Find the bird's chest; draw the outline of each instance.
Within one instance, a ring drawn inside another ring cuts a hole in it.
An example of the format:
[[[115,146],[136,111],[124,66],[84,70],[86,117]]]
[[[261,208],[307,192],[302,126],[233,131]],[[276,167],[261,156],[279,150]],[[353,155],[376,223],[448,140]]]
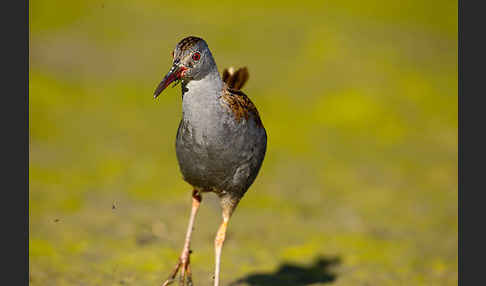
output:
[[[184,96],[183,103],[183,116],[181,120],[177,134],[176,145],[176,152],[181,172],[186,180],[195,185],[219,185],[232,176],[238,166],[244,161],[248,154],[246,154],[244,141],[246,133],[244,124],[240,124],[232,117],[227,108],[222,104],[218,98],[192,97]]]
[[[180,152],[184,152],[193,157],[194,160],[199,159],[208,161],[221,160],[227,160],[238,155],[245,137],[245,126],[236,121],[219,101],[199,105],[191,104],[187,105],[183,105],[183,117],[180,123],[177,136],[177,142],[176,146]]]
[[[226,137],[224,133],[229,132],[227,122],[227,116],[217,97],[217,96],[186,94],[183,99],[183,114],[179,128],[178,135],[188,143],[195,145],[195,147],[203,147],[207,148],[212,147],[216,148],[223,143],[222,140]]]

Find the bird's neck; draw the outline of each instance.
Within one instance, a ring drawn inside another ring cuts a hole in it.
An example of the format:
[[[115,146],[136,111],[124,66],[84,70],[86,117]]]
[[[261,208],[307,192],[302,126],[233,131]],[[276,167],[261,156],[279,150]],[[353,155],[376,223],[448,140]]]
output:
[[[201,125],[201,129],[205,126],[213,126],[207,123],[219,120],[217,114],[219,114],[222,107],[219,99],[222,95],[222,90],[224,84],[216,68],[210,72],[208,73],[204,77],[198,80],[192,80],[188,82],[182,82],[182,89],[183,93],[182,106],[183,120],[193,125]]]
[[[189,96],[210,97],[219,97],[223,88],[224,83],[221,78],[216,66],[215,66],[202,78],[198,80],[193,80],[186,82],[182,81],[182,89],[183,97]]]

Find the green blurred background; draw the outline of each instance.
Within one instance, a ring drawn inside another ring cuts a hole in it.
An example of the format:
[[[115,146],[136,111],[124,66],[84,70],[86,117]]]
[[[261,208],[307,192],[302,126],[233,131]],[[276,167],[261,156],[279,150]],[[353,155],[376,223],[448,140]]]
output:
[[[156,101],[151,94],[170,66],[170,53],[178,41],[192,34],[207,40],[220,69],[230,66],[248,66],[251,77],[244,90],[258,107],[268,134],[268,152],[259,176],[238,207],[230,223],[228,237],[223,253],[222,276],[223,285],[457,285],[457,128],[457,1],[264,1],[225,2],[219,1],[70,1],[30,0],[30,151],[29,256],[31,285],[158,285],[164,281],[180,253],[190,209],[190,187],[181,179],[175,155],[175,135],[181,115],[181,87],[169,89]],[[192,263],[195,285],[210,285],[213,268],[213,238],[220,221],[219,205],[214,195],[205,195],[194,233]]]

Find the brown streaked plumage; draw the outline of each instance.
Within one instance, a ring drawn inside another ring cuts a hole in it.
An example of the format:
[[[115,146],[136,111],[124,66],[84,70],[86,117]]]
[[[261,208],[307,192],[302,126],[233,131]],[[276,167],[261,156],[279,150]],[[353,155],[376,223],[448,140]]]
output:
[[[222,74],[222,79],[225,84],[223,90],[223,94],[222,99],[225,105],[227,105],[231,110],[237,121],[239,121],[244,117],[247,121],[251,115],[253,115],[258,126],[263,126],[261,121],[257,110],[255,106],[248,96],[240,90],[245,84],[249,77],[249,73],[247,67],[240,68],[235,71],[234,67],[225,68]]]
[[[235,118],[239,122],[243,117],[247,121],[252,114],[258,127],[262,127],[262,123],[257,109],[253,103],[246,94],[239,90],[230,89],[225,86],[223,93],[222,100],[231,110]]]
[[[202,39],[197,37],[191,36],[189,37],[187,37],[180,41],[177,46],[181,52],[183,52],[189,49]]]

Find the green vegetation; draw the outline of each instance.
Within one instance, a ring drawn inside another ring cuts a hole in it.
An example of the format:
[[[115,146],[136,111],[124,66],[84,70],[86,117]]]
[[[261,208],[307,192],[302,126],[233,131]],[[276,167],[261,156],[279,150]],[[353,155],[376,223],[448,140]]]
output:
[[[31,285],[158,285],[165,279],[180,253],[190,209],[190,187],[182,180],[176,163],[174,140],[181,113],[180,88],[169,89],[155,101],[151,94],[170,66],[169,52],[184,36],[197,35],[207,40],[221,71],[226,66],[248,66],[251,78],[244,89],[257,106],[268,133],[268,151],[261,173],[236,210],[229,227],[228,239],[223,251],[222,280],[224,285],[278,285],[294,279],[296,285],[457,285],[457,2],[451,1],[332,1],[323,4],[306,1],[249,1],[223,4],[219,1],[59,1],[30,1],[30,262]],[[194,233],[192,264],[196,285],[211,285],[214,235],[220,222],[219,206],[214,195],[205,195]],[[297,280],[289,271],[280,271],[285,263],[308,269],[302,276],[317,277],[314,281]],[[336,262],[321,271],[312,265],[320,257]]]

